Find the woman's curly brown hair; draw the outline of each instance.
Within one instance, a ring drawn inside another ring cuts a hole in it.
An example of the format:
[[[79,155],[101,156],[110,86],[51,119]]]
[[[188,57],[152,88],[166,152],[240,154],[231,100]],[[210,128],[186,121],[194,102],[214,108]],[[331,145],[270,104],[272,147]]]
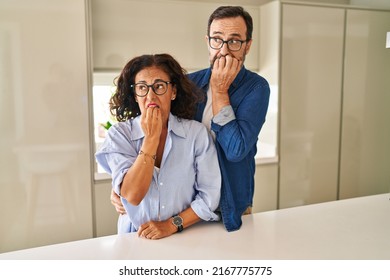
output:
[[[143,55],[134,58],[127,63],[116,80],[116,90],[109,102],[111,114],[119,121],[125,121],[136,117],[142,113],[137,102],[136,102],[134,90],[131,86],[135,83],[135,76],[142,70],[149,67],[155,66],[161,69],[170,77],[170,81],[176,86],[176,98],[171,105],[171,113],[179,118],[192,119],[195,115],[197,103],[201,101],[203,94],[192,81],[188,78],[187,73],[171,55],[167,54],[156,54],[154,55]]]

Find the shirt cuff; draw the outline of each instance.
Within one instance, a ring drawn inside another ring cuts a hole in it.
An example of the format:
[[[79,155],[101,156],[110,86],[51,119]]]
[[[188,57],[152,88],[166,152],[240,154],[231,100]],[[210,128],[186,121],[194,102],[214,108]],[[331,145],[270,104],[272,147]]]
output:
[[[215,124],[222,126],[223,126],[236,118],[232,107],[231,105],[226,105],[228,106],[223,107],[218,114],[215,115],[212,120]]]

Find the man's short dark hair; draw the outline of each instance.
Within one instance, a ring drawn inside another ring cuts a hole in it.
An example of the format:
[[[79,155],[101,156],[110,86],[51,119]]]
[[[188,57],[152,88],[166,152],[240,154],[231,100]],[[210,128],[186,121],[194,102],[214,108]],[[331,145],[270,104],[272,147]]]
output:
[[[220,19],[229,18],[242,17],[244,20],[246,24],[247,31],[246,32],[247,40],[251,40],[252,38],[253,26],[253,22],[252,18],[248,12],[244,10],[241,6],[220,6],[211,14],[208,21],[207,33],[210,37],[210,27],[213,21],[216,20]]]

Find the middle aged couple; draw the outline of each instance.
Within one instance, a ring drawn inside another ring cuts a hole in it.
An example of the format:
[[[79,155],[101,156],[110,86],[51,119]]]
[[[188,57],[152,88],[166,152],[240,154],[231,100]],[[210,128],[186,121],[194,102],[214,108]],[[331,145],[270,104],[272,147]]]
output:
[[[111,202],[120,214],[118,222],[118,233],[137,232],[139,236],[149,239],[160,239],[181,231],[199,221],[222,221],[227,231],[239,230],[242,223],[241,215],[250,213],[253,200],[256,145],[267,111],[270,92],[268,82],[262,77],[246,69],[243,64],[251,46],[253,25],[252,18],[241,6],[223,6],[216,9],[209,18],[206,39],[208,44],[210,67],[188,75],[174,58],[167,54],[145,55],[134,58],[127,63],[117,79],[117,89],[110,101],[110,110],[119,122],[109,129],[105,142],[96,154],[97,161],[112,177],[112,187]]]

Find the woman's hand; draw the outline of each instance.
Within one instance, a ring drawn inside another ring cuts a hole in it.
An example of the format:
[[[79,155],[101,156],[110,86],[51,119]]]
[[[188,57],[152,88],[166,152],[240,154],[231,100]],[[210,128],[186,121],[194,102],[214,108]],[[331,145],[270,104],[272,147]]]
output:
[[[158,239],[166,237],[172,235],[178,231],[177,227],[172,223],[172,217],[164,221],[150,221],[143,224],[139,227],[138,232],[138,236],[143,237],[149,239]],[[187,209],[178,214],[182,217],[183,221],[183,227],[186,228],[200,221],[200,219],[190,206]]]
[[[145,111],[145,113],[141,115],[141,125],[146,139],[150,139],[154,140],[158,143],[162,130],[162,120],[160,108],[152,106],[149,106]]]
[[[123,179],[120,191],[120,195],[126,199],[131,204],[135,206],[139,205],[143,200],[149,189],[153,175],[157,157],[157,152],[162,132],[162,121],[161,112],[156,103],[150,103],[146,109],[141,113],[141,125],[143,132],[144,130],[145,137],[138,155],[134,163],[128,170],[124,178]]]
[[[177,232],[177,227],[172,224],[171,219],[169,219],[165,221],[151,221],[144,224],[139,227],[137,236],[155,240],[156,239],[160,239],[171,235]]]

